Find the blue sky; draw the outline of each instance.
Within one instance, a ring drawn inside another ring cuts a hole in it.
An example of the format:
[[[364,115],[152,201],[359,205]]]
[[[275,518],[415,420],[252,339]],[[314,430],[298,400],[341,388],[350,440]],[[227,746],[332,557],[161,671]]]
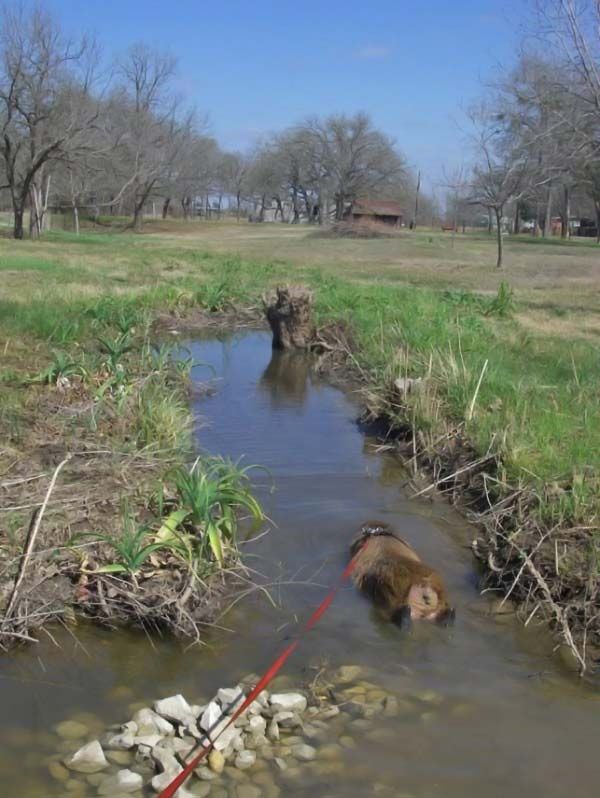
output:
[[[226,148],[245,149],[265,133],[278,130],[311,114],[367,110],[377,126],[393,137],[413,167],[421,168],[430,187],[440,180],[443,169],[458,165],[464,157],[460,126],[462,110],[479,94],[483,82],[493,76],[499,65],[510,64],[520,38],[519,27],[526,1],[458,0],[381,0],[375,3],[332,0],[325,2],[208,2],[201,0],[104,0],[100,3],[47,0],[42,5],[57,14],[68,29],[95,32],[108,58],[139,39],[171,52],[179,58],[179,90],[201,111],[209,113],[211,131]]]

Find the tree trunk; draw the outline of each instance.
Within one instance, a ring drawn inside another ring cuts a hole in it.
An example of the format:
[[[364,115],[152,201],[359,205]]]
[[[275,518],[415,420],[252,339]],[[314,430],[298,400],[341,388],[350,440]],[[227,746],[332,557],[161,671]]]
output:
[[[419,169],[418,174],[415,197],[415,203],[413,224],[412,230],[417,230],[417,226],[419,207],[419,198],[421,182],[421,173]]]
[[[311,291],[304,286],[294,285],[277,287],[275,294],[269,297],[263,297],[263,307],[273,335],[273,349],[307,349],[314,337],[315,328],[312,316],[312,309],[313,299]]]
[[[502,229],[501,225],[502,215],[502,208],[495,208],[496,221],[497,229],[497,260],[496,267],[501,270],[503,263],[503,248]]]
[[[298,204],[298,191],[295,185],[292,190],[292,202],[293,214],[291,222],[293,224],[298,224],[300,216]]]
[[[164,201],[162,211],[162,218],[163,220],[167,219],[170,207],[171,201],[171,197],[167,197]]]
[[[596,215],[596,228],[597,232],[596,237],[596,242],[600,245],[600,198],[594,200],[594,204]]]
[[[24,237],[24,226],[23,222],[24,218],[24,206],[13,205],[14,220],[13,233],[13,237],[18,240],[22,240]]]
[[[80,235],[79,217],[78,208],[76,204],[74,202],[73,207],[73,214],[74,228],[76,235]]]
[[[513,230],[513,234],[516,235],[520,232],[520,204],[517,202],[515,206],[515,213]]]
[[[142,212],[144,201],[134,204],[133,228],[138,231],[141,231],[143,227],[143,212]]]
[[[239,190],[236,194],[236,217],[238,223],[240,220],[240,213],[241,199],[240,192]]]
[[[492,216],[492,212],[490,208],[487,209],[488,217],[488,225],[487,229],[488,235],[492,234],[493,227]]]
[[[548,237],[551,233],[552,204],[552,190],[549,188],[548,192],[546,204],[544,221],[543,232],[543,237]]]
[[[561,216],[561,238],[566,239],[570,238],[570,229],[569,225],[570,209],[570,192],[569,187],[565,186],[564,189],[564,193],[563,212]]]

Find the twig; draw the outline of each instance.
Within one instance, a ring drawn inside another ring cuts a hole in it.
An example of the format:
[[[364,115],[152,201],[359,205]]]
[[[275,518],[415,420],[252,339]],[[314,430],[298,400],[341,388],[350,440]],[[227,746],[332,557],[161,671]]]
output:
[[[490,454],[485,456],[458,470],[447,476],[435,481],[420,491],[412,495],[411,498],[416,498],[426,493],[430,490],[436,488],[440,485],[451,480],[456,477],[475,468],[480,465],[495,457],[496,456]]]
[[[32,516],[30,528],[26,541],[25,550],[23,556],[7,606],[2,624],[2,630],[5,627],[10,617],[17,599],[19,588],[23,580],[26,568],[31,556],[44,513],[60,472],[64,466],[71,458],[70,453],[56,468],[50,482],[43,502],[39,510],[35,512]]]
[[[476,388],[466,415],[466,420],[469,421],[472,419],[473,414],[475,405],[484,375],[488,365],[488,359],[486,359],[482,368]]]

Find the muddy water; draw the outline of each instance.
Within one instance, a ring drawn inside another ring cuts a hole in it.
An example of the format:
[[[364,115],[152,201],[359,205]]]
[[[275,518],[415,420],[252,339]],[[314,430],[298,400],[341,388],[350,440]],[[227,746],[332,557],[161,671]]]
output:
[[[391,786],[396,795],[453,798],[469,796],[596,796],[600,785],[600,695],[559,668],[542,631],[524,630],[509,618],[493,619],[486,599],[480,597],[468,545],[470,534],[463,520],[444,506],[408,500],[401,487],[406,476],[394,457],[375,453],[375,442],[364,436],[354,424],[357,411],[352,399],[311,376],[304,358],[271,353],[269,337],[261,332],[193,343],[194,358],[215,367],[215,393],[197,400],[198,441],[205,450],[264,465],[270,474],[257,474],[260,494],[275,528],[266,536],[244,545],[247,563],[270,581],[276,608],[257,595],[232,610],[223,622],[228,628],[211,632],[205,648],[184,653],[179,645],[134,634],[116,635],[83,626],[0,661],[0,795],[39,798],[66,794],[48,774],[42,760],[58,747],[51,726],[66,718],[81,718],[94,730],[131,716],[131,704],[178,692],[199,703],[218,687],[232,683],[249,671],[261,671],[343,568],[350,534],[363,519],[376,518],[392,522],[447,579],[457,610],[457,623],[450,631],[421,625],[406,633],[383,623],[351,587],[344,590],[286,669],[293,683],[305,679],[315,663],[356,664],[375,670],[371,680],[411,701],[409,710],[397,718],[375,721],[381,737],[375,743],[362,732],[352,732],[358,748],[348,751],[343,775],[286,783],[283,795],[372,796],[374,782]]]

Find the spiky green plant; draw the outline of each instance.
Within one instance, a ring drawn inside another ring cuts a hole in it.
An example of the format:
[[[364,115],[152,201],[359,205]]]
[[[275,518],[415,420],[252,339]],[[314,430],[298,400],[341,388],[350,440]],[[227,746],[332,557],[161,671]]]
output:
[[[210,551],[219,564],[223,565],[225,557],[224,552],[225,546],[236,546],[237,518],[240,512],[247,511],[255,522],[263,521],[264,515],[261,506],[252,494],[248,474],[252,466],[243,467],[227,459],[215,457],[198,459],[190,470],[181,468],[174,473],[174,481],[180,507],[188,511],[188,519],[201,531],[204,552]]]
[[[123,356],[133,348],[133,344],[129,331],[120,333],[116,338],[110,338],[106,336],[99,336],[98,339],[102,352],[106,355],[105,364],[113,374],[124,369],[122,361]]]
[[[511,315],[515,308],[514,291],[507,281],[502,281],[499,286],[495,297],[490,301],[484,315],[495,315],[503,318]]]
[[[53,350],[53,359],[44,370],[33,378],[33,382],[40,382],[48,384],[55,384],[61,379],[68,379],[76,376],[84,379],[87,375],[87,370],[81,361],[66,353],[58,350]]]
[[[98,567],[94,572],[98,573],[113,574],[125,573],[135,577],[152,553],[162,550],[173,551],[173,547],[168,540],[154,540],[154,534],[147,526],[138,524],[127,509],[122,514],[122,526],[120,534],[113,534],[93,532],[80,534],[75,540],[83,538],[91,538],[94,542],[103,544],[112,549],[115,555],[114,561]]]

